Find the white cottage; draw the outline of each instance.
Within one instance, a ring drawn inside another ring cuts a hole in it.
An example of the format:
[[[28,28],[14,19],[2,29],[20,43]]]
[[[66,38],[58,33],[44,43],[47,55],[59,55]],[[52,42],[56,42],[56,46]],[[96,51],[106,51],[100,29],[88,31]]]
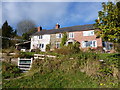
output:
[[[45,52],[46,46],[48,44],[50,44],[50,34],[46,34],[47,30],[42,30],[42,27],[38,27],[38,32],[37,32],[31,36],[31,50],[34,49],[40,49],[40,50]],[[41,33],[41,31],[42,31],[42,32]]]

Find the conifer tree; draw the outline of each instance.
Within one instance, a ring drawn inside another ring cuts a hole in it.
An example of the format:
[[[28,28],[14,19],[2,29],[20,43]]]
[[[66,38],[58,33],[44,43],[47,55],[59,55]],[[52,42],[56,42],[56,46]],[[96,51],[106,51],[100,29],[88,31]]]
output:
[[[10,25],[9,26],[7,21],[5,21],[5,22],[2,26],[2,38],[3,36],[2,41],[2,48],[8,48],[13,45],[13,44],[10,39],[11,38],[12,38],[17,35],[15,34],[18,33],[14,30],[13,29]]]

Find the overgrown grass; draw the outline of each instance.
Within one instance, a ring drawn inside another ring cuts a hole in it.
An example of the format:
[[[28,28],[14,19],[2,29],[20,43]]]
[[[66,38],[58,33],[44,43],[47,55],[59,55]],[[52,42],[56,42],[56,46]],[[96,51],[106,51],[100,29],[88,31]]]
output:
[[[15,78],[21,75],[21,71],[16,65],[8,63],[9,62],[2,62],[2,78],[5,79]]]
[[[45,58],[45,60],[36,60],[33,62],[32,69],[28,72],[25,74],[28,76],[23,77],[20,79],[5,81],[5,84],[3,84],[3,87],[20,88],[117,88],[118,86],[118,61],[120,57],[119,54],[105,54],[89,52],[80,52],[80,53],[68,55],[60,55],[56,58],[55,59],[49,58]],[[103,62],[99,61],[99,60],[103,59]]]
[[[70,65],[76,62],[71,60],[68,60],[68,58],[65,58],[65,61],[60,59],[58,60],[49,60],[51,59],[43,60],[37,60],[33,63],[33,67],[32,67],[31,71],[27,72],[30,73],[32,72],[33,74],[30,75],[20,79],[14,80],[9,81],[4,84],[3,86],[4,88],[6,87],[23,88],[93,88],[98,87],[97,83],[96,83],[88,76],[84,73],[80,72],[80,70],[78,69],[74,70],[76,69]]]

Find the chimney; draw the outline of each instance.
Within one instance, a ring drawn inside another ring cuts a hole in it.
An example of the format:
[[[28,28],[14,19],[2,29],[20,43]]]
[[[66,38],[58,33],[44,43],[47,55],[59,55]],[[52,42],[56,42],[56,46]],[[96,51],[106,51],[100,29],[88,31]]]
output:
[[[38,32],[42,31],[42,27],[40,27],[42,26],[38,27]]]
[[[61,28],[60,27],[60,26],[57,22],[55,29]]]

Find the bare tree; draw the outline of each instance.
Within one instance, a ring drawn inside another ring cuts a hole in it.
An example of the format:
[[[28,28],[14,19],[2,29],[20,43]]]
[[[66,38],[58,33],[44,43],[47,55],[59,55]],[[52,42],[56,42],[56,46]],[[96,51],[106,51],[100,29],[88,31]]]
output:
[[[30,29],[35,28],[36,25],[35,24],[32,20],[24,20],[20,21],[17,25],[17,32],[21,35],[24,33],[28,32]]]

